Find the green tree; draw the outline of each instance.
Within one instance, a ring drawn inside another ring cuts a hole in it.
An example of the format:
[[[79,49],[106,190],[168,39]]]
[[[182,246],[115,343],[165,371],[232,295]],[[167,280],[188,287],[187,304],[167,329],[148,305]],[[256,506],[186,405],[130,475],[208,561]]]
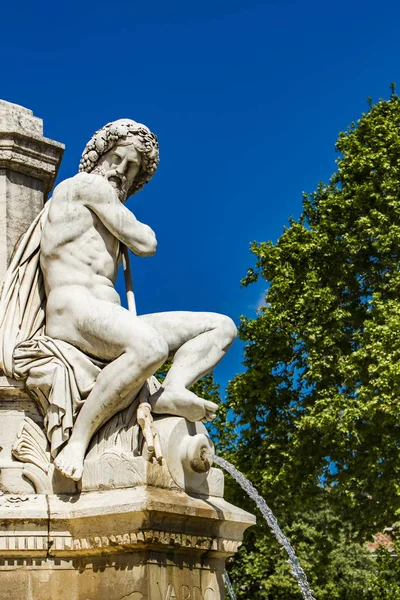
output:
[[[389,551],[387,548],[381,547],[377,550],[375,568],[371,574],[368,585],[371,591],[371,597],[375,600],[400,600],[400,560],[399,556],[400,550],[400,545],[397,533],[394,543],[393,551]]]
[[[334,517],[325,534],[337,543],[337,557],[334,549],[324,557],[318,522],[313,524],[316,533],[304,555],[304,569],[315,554],[317,562],[309,564],[313,588],[318,589],[318,598],[387,598],[369,592],[362,563],[369,564],[362,545],[367,536],[396,521],[400,505],[400,248],[400,100],[393,90],[390,99],[380,101],[338,137],[336,148],[338,152],[337,169],[328,184],[320,183],[315,193],[303,194],[303,212],[298,220],[291,219],[277,242],[252,243],[251,249],[257,262],[242,282],[246,286],[261,280],[266,286],[265,302],[255,318],[242,318],[240,337],[245,343],[244,371],[231,382],[225,407],[225,419],[219,426],[222,453],[251,479],[284,525],[291,532],[297,521],[303,533],[299,538],[307,541],[306,529],[311,527],[308,516],[314,511],[322,515],[321,494]],[[262,528],[248,533],[240,559],[232,572],[238,582],[240,598],[297,598],[295,588],[283,588],[290,585],[280,566],[269,532]],[[343,560],[342,581],[350,581],[350,571],[357,572],[361,583],[353,583],[353,593],[335,595],[339,562]],[[255,510],[231,481],[227,486],[230,499],[250,510]],[[346,547],[357,545],[358,566],[346,571]],[[241,576],[252,591],[240,592]],[[329,577],[324,581],[321,574],[324,563]],[[344,526],[331,528],[338,518]]]
[[[380,579],[376,561],[365,545],[359,542],[350,524],[344,523],[328,508],[322,505],[302,514],[281,516],[281,526],[293,545],[306,573],[311,587],[317,600],[374,600],[381,597],[372,595],[371,576],[376,582],[376,590],[385,589],[386,582]],[[237,597],[242,600],[301,600],[302,596],[287,563],[287,555],[278,545],[261,521],[257,527],[248,532],[245,543],[229,568],[231,578],[237,591]]]

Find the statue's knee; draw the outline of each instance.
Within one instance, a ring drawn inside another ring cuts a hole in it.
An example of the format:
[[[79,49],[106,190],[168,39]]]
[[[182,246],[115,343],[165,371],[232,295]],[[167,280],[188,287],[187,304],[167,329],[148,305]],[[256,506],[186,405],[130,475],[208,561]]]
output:
[[[234,322],[231,318],[224,315],[220,315],[219,329],[224,346],[229,346],[233,342],[237,335],[237,330],[236,326]]]
[[[145,351],[146,357],[146,361],[150,367],[157,367],[164,363],[167,359],[169,354],[169,348],[167,342],[160,336],[153,336],[147,340],[146,345]]]

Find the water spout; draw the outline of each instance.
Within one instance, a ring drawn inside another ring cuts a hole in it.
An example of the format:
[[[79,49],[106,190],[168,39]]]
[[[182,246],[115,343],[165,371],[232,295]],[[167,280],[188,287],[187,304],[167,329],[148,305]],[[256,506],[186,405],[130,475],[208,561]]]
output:
[[[224,459],[214,455],[211,459],[229,473],[255,502],[269,525],[279,543],[286,551],[289,557],[288,561],[293,575],[297,581],[300,589],[303,596],[304,600],[315,600],[313,593],[310,587],[305,573],[301,566],[297,557],[287,537],[283,534],[273,513],[263,498],[259,495],[257,491],[248,479],[230,463]],[[232,598],[236,597],[232,596],[228,585],[228,590]]]

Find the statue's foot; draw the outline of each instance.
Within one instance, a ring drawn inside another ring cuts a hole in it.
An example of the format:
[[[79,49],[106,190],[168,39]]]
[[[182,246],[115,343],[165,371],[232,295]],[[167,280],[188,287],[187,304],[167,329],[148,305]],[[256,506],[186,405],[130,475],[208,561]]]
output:
[[[210,401],[202,399],[192,392],[183,387],[181,388],[164,388],[162,387],[150,397],[150,402],[154,413],[159,414],[170,414],[183,417],[188,420],[193,422],[198,421],[208,422],[213,420],[216,416],[216,412],[218,405]]]
[[[56,467],[63,475],[76,481],[81,479],[83,472],[83,466],[85,450],[77,444],[72,444],[69,442],[59,454],[54,461]]]

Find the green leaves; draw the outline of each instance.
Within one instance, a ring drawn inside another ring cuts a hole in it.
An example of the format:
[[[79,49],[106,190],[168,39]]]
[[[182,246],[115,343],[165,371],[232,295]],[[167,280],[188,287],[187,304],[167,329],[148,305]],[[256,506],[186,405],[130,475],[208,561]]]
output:
[[[256,262],[242,282],[245,287],[260,279],[266,282],[265,304],[254,319],[241,319],[240,336],[245,343],[245,372],[237,376],[229,385],[226,412],[230,411],[229,439],[223,450],[260,490],[280,518],[313,510],[321,489],[328,494],[330,510],[352,525],[355,538],[362,542],[366,536],[394,522],[400,505],[400,410],[400,101],[393,89],[390,101],[382,100],[338,138],[336,148],[338,152],[337,169],[328,184],[320,183],[315,193],[303,194],[303,212],[298,221],[292,220],[277,242],[255,242],[250,246]],[[270,596],[260,588],[251,598],[296,598],[290,590]],[[264,552],[262,534],[253,549],[255,554]],[[254,572],[256,560],[254,555],[248,568],[261,586]],[[329,598],[354,598],[350,595],[335,596],[331,590]],[[221,441],[224,437],[224,428],[221,424]]]

